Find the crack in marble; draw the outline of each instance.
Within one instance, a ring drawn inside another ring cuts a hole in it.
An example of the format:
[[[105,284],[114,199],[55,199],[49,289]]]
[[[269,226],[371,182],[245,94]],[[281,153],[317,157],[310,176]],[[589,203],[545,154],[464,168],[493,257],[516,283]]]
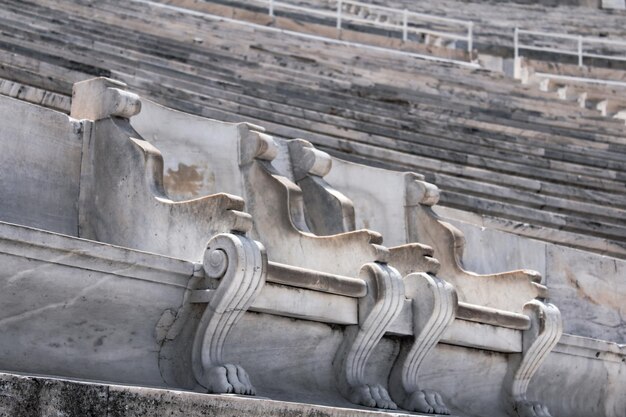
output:
[[[73,305],[82,297],[111,279],[111,276],[105,276],[94,283],[84,288],[75,296],[62,302],[48,304],[39,308],[14,315],[1,319],[0,320],[0,326],[4,326],[28,319],[49,310],[61,307],[66,308]]]

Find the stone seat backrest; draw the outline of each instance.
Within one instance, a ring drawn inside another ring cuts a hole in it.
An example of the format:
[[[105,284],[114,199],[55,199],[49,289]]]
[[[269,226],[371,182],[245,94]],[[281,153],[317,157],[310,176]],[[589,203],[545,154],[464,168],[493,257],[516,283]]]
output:
[[[334,236],[317,236],[311,233],[305,219],[301,189],[287,176],[291,169],[287,151],[283,148],[283,143],[263,133],[263,128],[245,123],[228,123],[179,112],[143,99],[142,111],[131,119],[131,124],[145,139],[159,148],[165,156],[164,185],[168,194],[180,198],[191,198],[208,193],[223,192],[241,196],[245,199],[247,211],[252,215],[253,227],[251,236],[265,244],[271,261],[307,269],[345,276],[355,276],[366,262],[385,261],[388,252],[380,244],[382,240],[379,234],[365,230],[343,232]]]
[[[244,203],[241,197],[224,193],[218,193],[181,201],[174,201],[166,194],[163,185],[163,158],[159,150],[145,140],[130,126],[129,119],[141,111],[141,99],[136,95],[124,90],[125,84],[104,78],[97,78],[74,84],[71,115],[81,120],[83,143],[80,179],[79,214],[79,237],[89,239],[196,262],[201,260],[209,240],[218,234],[233,232],[245,233],[251,228],[250,215],[243,212]]]
[[[439,191],[437,187],[424,181],[421,175],[382,169],[349,162],[333,157],[332,168],[324,178],[334,188],[343,193],[351,200],[354,207],[354,227],[367,227],[381,232],[393,253],[394,247],[415,242],[431,246],[434,250],[434,257],[442,263],[437,275],[455,286],[460,302],[518,313],[522,313],[524,304],[538,297],[545,297],[546,289],[540,284],[541,276],[536,271],[520,270],[488,275],[480,275],[464,270],[462,264],[464,241],[462,232],[439,218],[432,208],[438,201]],[[308,211],[309,217],[320,216],[320,211]],[[403,275],[414,271],[403,271],[398,267]]]
[[[9,222],[74,236],[78,236],[78,209],[77,202],[79,197],[82,142],[81,126],[79,122],[62,113],[15,99],[0,95],[0,186],[0,221]]]

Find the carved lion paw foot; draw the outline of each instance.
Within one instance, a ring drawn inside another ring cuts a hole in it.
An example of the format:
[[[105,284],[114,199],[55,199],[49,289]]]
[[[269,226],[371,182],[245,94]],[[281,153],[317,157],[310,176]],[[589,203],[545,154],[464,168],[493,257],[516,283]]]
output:
[[[206,378],[208,383],[207,389],[212,393],[232,393],[244,395],[255,395],[255,390],[251,383],[247,374],[243,368],[238,365],[227,364],[220,366],[211,367],[206,374]]]
[[[392,401],[386,389],[379,384],[371,385],[365,384],[360,386],[352,388],[350,398],[353,403],[363,405],[368,407],[394,410],[397,409],[397,405]]]
[[[437,392],[429,390],[418,390],[413,392],[410,396],[408,396],[404,404],[404,408],[410,411],[448,415],[451,413],[444,403],[441,395]]]
[[[519,417],[552,417],[547,407],[538,402],[528,401],[520,401],[515,405],[515,409]]]

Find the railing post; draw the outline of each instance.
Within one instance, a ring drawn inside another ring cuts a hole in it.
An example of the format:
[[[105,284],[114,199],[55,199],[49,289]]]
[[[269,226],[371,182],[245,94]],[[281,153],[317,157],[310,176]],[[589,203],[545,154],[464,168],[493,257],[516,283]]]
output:
[[[342,0],[338,0],[337,5],[337,26],[336,24],[337,30],[341,30],[341,22],[342,4]]]
[[[519,29],[517,26],[514,31],[514,57],[516,61],[519,57]]]
[[[469,22],[468,25],[468,52],[470,61],[472,61],[473,41],[473,22]]]
[[[269,16],[274,17],[273,2],[275,0],[269,0]]]
[[[403,41],[406,42],[407,42],[408,38],[408,10],[405,8],[403,11]]]
[[[578,38],[578,66],[581,67],[583,66],[583,39],[582,35],[579,35]]]

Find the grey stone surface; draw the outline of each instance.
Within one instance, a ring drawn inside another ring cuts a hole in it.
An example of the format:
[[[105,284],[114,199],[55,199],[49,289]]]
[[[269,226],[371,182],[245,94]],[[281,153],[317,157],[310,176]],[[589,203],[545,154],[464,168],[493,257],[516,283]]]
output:
[[[77,203],[80,178],[80,162],[82,145],[81,124],[71,119],[67,115],[0,95],[0,112],[2,116],[0,127],[0,206],[0,220],[41,228],[75,236],[78,234],[78,208]]]
[[[560,342],[541,369],[537,372],[537,380],[542,382],[532,384],[529,389],[530,393],[543,401],[552,410],[554,415],[577,417],[596,416],[612,416],[621,417],[626,415],[626,396],[623,395],[626,390],[626,346],[597,340],[569,335],[563,335]]]
[[[550,295],[551,299],[561,307],[565,318],[566,331],[572,334],[592,337],[619,343],[626,343],[626,261],[585,252],[573,249],[551,245],[547,249],[546,260],[547,268],[546,279],[551,290]]]
[[[108,412],[109,391],[107,386],[95,384],[76,383],[54,379],[29,377],[0,373],[0,417],[48,417],[52,416],[75,417],[99,417],[106,416]]]
[[[340,417],[357,416],[362,417],[409,416],[404,413],[391,414],[378,411],[370,411],[330,407],[309,404],[274,401],[267,399],[252,399],[231,395],[211,395],[180,391],[175,391],[142,387],[128,387],[117,385],[110,385],[1,373],[0,381],[0,417],[49,417],[53,416],[74,417],[160,417],[164,416],[181,417],[199,417],[208,415],[218,417],[249,417],[253,416],[284,417],[298,416],[315,417]]]
[[[602,8],[607,9],[619,9],[623,10],[626,9],[626,1],[622,0],[601,0],[601,4]]]
[[[0,273],[1,301],[0,318],[0,369],[16,371],[115,381],[135,384],[160,385],[164,383],[159,366],[159,323],[164,315],[174,313],[181,307],[188,283],[193,274],[193,264],[173,259],[4,223],[0,223],[0,259],[3,267]]]

